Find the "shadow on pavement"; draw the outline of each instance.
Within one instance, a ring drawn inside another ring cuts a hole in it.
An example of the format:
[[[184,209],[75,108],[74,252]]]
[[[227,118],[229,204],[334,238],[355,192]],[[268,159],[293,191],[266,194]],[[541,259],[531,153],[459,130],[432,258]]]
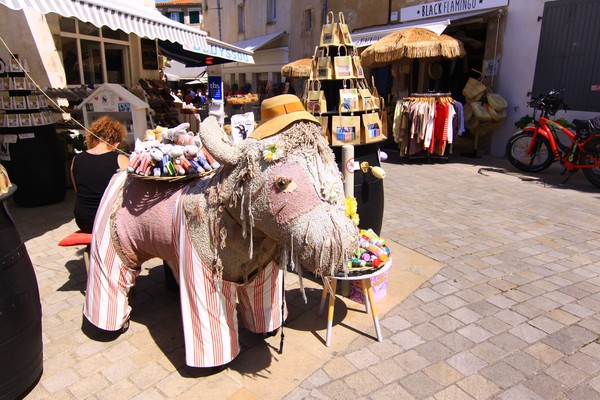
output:
[[[398,151],[389,147],[382,149],[389,157],[381,163],[384,167],[386,163],[400,165],[427,165],[434,167],[438,164],[462,164],[482,167],[477,170],[480,175],[488,176],[499,173],[514,177],[522,181],[535,183],[554,188],[575,190],[592,193],[596,192],[600,192],[600,189],[591,184],[579,170],[574,175],[564,169],[557,161],[546,170],[536,173],[530,173],[518,170],[504,157],[498,157],[487,155],[475,158],[463,156],[459,154],[449,156],[447,162],[439,162],[423,160],[411,160],[405,157],[400,157]]]

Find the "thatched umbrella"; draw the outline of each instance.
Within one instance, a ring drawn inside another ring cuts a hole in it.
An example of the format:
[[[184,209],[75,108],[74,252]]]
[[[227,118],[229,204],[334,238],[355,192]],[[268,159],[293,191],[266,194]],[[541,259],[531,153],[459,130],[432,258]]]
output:
[[[458,58],[462,57],[466,54],[462,42],[449,36],[444,34],[440,35],[428,29],[413,27],[396,31],[382,38],[365,49],[361,55],[361,63],[364,67],[381,66],[403,59],[416,59],[441,57],[448,58]]]
[[[300,78],[309,77],[312,66],[312,58],[307,58],[294,61],[285,65],[281,69],[281,75],[292,78]]]

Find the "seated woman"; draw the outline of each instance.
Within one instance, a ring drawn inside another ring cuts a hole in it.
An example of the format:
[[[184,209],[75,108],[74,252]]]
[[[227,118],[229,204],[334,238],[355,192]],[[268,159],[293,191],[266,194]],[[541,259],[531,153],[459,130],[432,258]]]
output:
[[[127,132],[123,124],[107,116],[103,116],[92,124],[85,139],[87,150],[76,155],[73,159],[71,167],[71,177],[74,188],[77,194],[74,209],[75,220],[77,225],[82,232],[91,233],[97,210],[104,192],[111,178],[117,171],[127,168],[129,161],[127,156],[118,152],[118,146],[126,137]]]

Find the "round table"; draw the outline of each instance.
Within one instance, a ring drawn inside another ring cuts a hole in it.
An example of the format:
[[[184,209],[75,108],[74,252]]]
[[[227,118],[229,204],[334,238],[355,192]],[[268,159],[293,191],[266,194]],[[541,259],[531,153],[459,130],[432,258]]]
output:
[[[324,307],[328,292],[330,293],[327,322],[326,347],[329,347],[331,339],[337,281],[361,281],[365,303],[366,312],[372,315],[378,341],[383,341],[380,328],[379,319],[376,310],[371,283],[371,278],[376,277],[386,272],[392,266],[392,260],[390,257],[383,265],[374,271],[369,273],[353,275],[353,276],[335,276],[324,277],[324,283],[319,310],[319,316],[323,314]]]

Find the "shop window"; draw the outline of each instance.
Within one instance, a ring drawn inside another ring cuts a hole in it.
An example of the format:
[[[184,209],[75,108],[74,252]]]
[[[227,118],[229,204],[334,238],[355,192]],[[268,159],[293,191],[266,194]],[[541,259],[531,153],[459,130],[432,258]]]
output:
[[[76,26],[77,20],[70,18],[61,18],[59,23],[60,29],[61,32],[65,32],[76,33]]]
[[[200,22],[200,12],[198,11],[189,11],[189,24],[199,24]]]
[[[78,57],[77,40],[73,38],[62,38],[62,52],[63,62],[67,83],[69,85],[81,85],[81,80],[80,71]]]
[[[102,37],[105,38],[114,39],[124,41],[128,41],[128,34],[121,30],[113,30],[107,26],[103,26],[105,27],[102,27]]]
[[[107,83],[120,83],[125,81],[125,67],[126,63],[125,61],[126,53],[122,47],[118,45],[105,44],[105,55],[106,63]]]
[[[108,82],[128,85],[130,76],[129,71],[129,35],[120,30],[115,31],[107,27],[92,29],[93,25],[79,21],[73,18],[61,18],[59,25],[61,29],[60,48],[62,55],[67,85],[96,85]]]
[[[312,29],[312,9],[308,9],[304,10],[304,22],[303,20],[304,31],[311,31]]]
[[[81,40],[81,51],[84,80],[86,84],[91,84],[95,85],[103,83],[102,72],[102,65],[100,43],[86,40]]]
[[[596,0],[558,0],[545,3],[532,92],[534,98],[553,89],[564,89],[563,97],[571,110],[600,112],[600,60],[598,56],[600,52],[600,26],[597,22],[600,14],[600,3]]]
[[[84,22],[80,20],[78,20],[78,25],[79,33],[83,35],[92,36],[99,36],[99,32],[100,32],[99,28],[90,23]]]
[[[238,20],[238,33],[244,33],[245,31],[245,9],[244,4],[240,4],[237,8]]]
[[[266,0],[267,2],[267,21],[268,23],[275,22],[276,20],[276,0]]]

